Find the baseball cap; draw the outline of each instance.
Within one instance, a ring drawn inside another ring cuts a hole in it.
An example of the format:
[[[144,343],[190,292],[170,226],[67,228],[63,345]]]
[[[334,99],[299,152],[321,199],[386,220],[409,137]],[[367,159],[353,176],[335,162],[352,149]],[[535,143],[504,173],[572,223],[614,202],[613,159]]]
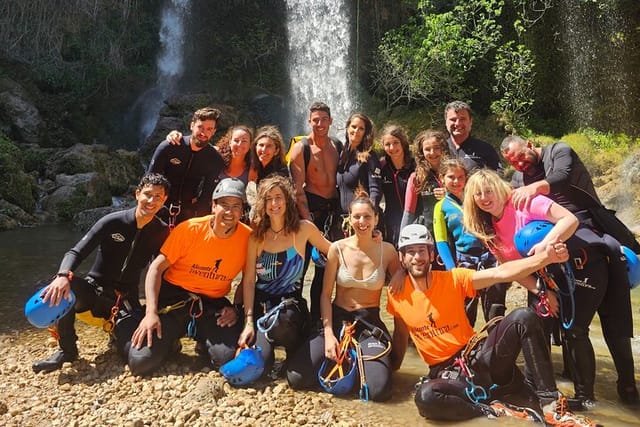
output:
[[[246,201],[245,186],[243,182],[236,178],[225,178],[219,182],[214,191],[212,197],[213,200],[228,196],[241,198],[245,203]]]
[[[433,245],[434,243],[433,239],[431,235],[426,226],[419,224],[411,224],[406,226],[402,229],[400,233],[398,245],[398,249],[408,246],[412,245],[421,244]]]

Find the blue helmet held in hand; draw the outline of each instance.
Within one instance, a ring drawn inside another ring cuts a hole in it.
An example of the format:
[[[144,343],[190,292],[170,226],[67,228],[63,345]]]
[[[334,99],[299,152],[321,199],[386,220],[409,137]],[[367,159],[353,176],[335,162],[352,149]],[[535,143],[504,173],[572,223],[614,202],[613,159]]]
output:
[[[40,328],[45,328],[53,325],[69,312],[75,304],[76,300],[75,294],[70,289],[69,294],[69,298],[63,298],[58,305],[50,306],[48,302],[47,303],[43,302],[42,295],[44,289],[40,289],[26,302],[24,311],[28,321],[34,326]]]
[[[242,386],[250,384],[260,378],[264,370],[265,366],[260,347],[245,347],[239,352],[235,358],[225,364],[220,368],[220,372],[229,383],[234,386]]]
[[[533,246],[534,246],[542,241],[554,226],[554,224],[548,221],[542,220],[535,220],[528,223],[517,232],[514,237],[514,245],[522,257],[526,257]]]
[[[626,259],[628,275],[631,289],[637,288],[640,283],[640,260],[637,254],[635,253],[629,248],[621,244],[621,251]]]
[[[357,355],[355,349],[349,349],[347,357],[342,362],[340,367],[331,360],[325,358],[318,372],[318,379],[320,384],[325,391],[331,394],[338,395],[343,395],[349,393],[355,385],[358,372],[357,363]]]
[[[311,258],[315,265],[319,267],[324,267],[326,266],[327,258],[314,246],[311,251]]]

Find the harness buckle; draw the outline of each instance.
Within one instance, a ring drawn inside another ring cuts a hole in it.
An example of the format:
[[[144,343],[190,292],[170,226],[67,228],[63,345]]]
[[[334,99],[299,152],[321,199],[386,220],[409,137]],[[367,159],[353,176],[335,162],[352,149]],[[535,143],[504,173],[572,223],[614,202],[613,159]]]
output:
[[[584,264],[582,258],[578,257],[576,257],[573,259],[575,267],[577,270],[581,270],[584,268]]]

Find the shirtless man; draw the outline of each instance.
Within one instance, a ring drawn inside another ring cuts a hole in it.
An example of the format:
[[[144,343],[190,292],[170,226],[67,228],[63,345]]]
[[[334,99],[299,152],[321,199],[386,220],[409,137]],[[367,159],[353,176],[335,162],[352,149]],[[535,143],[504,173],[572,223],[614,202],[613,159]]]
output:
[[[311,134],[296,143],[292,149],[290,159],[290,169],[296,191],[297,205],[301,218],[312,220],[319,229],[324,232],[329,240],[334,240],[340,236],[339,223],[340,206],[336,186],[336,176],[339,153],[342,147],[339,141],[332,140],[329,136],[329,130],[332,123],[330,109],[324,102],[314,102],[310,107],[309,123],[311,127]],[[311,288],[311,314],[312,322],[319,320],[320,315],[319,304],[324,268],[316,266]],[[305,265],[305,272],[308,265],[311,250],[307,247]]]

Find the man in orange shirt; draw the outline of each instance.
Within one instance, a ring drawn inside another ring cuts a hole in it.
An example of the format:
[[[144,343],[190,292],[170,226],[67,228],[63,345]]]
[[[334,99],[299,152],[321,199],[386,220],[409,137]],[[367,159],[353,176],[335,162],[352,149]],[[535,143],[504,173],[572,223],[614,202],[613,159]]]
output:
[[[227,178],[220,182],[213,193],[212,215],[190,219],[179,224],[170,234],[160,251],[160,255],[152,262],[145,280],[146,313],[132,337],[128,360],[131,371],[134,375],[145,375],[157,369],[176,348],[181,337],[187,335],[205,347],[212,365],[217,368],[234,357],[238,338],[242,330],[242,323],[238,322],[239,314],[227,298],[233,280],[244,267],[251,228],[240,222],[246,200],[244,183],[236,178]]]
[[[412,224],[402,229],[399,240],[400,260],[407,272],[403,288],[393,293],[389,291],[387,309],[394,317],[392,359],[393,369],[399,369],[410,336],[420,355],[430,367],[428,378],[421,383],[416,393],[415,401],[421,415],[429,419],[455,421],[486,415],[498,416],[517,415],[542,421],[542,417],[534,410],[495,402],[489,403],[489,398],[506,395],[525,387],[522,375],[516,365],[517,356],[523,351],[528,378],[544,412],[544,421],[553,426],[567,421],[573,425],[588,425],[585,420],[567,411],[562,397],[556,387],[550,356],[541,324],[535,312],[527,307],[514,310],[492,328],[487,335],[474,346],[474,332],[470,325],[465,312],[464,301],[466,297],[474,297],[477,290],[499,283],[522,279],[549,264],[563,262],[569,258],[565,244],[556,243],[547,247],[546,251],[527,258],[504,263],[497,267],[478,271],[458,268],[447,271],[430,271],[434,255],[432,236],[424,225]]]

